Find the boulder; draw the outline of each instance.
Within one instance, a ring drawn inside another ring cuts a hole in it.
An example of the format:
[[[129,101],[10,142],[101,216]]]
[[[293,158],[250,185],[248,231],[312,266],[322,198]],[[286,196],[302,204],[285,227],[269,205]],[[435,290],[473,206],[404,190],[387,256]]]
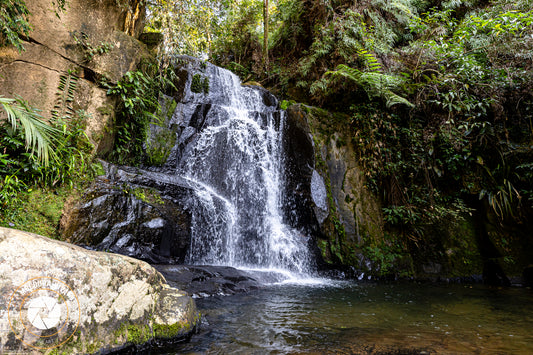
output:
[[[73,243],[93,247],[99,250],[111,251],[140,259],[152,263],[183,263],[189,249],[191,217],[185,206],[189,199],[190,189],[179,177],[127,167],[119,167],[105,163],[107,174],[96,179],[82,199],[71,206],[65,211],[60,222],[60,232],[63,239]]]
[[[184,292],[167,285],[163,276],[147,263],[121,255],[93,251],[33,234],[0,227],[0,289],[3,296],[0,300],[0,353],[28,351],[49,351],[55,348],[61,353],[108,353],[128,348],[146,346],[152,342],[184,339],[192,334],[199,320],[194,300]]]

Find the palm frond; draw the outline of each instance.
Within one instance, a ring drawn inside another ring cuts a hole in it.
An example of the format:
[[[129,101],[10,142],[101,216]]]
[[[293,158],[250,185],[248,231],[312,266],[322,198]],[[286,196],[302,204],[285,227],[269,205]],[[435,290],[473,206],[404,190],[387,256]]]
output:
[[[11,125],[13,130],[23,129],[24,131],[26,149],[31,150],[31,155],[36,154],[37,158],[45,165],[48,165],[50,158],[54,156],[54,142],[56,138],[61,132],[55,128],[47,124],[40,115],[23,100],[19,98],[14,99],[10,98],[0,97],[0,104],[6,113],[8,121]]]

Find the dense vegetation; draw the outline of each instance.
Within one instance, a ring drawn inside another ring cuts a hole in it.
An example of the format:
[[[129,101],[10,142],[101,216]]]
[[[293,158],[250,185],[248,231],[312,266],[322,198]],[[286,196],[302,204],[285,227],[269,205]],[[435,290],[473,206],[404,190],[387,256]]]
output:
[[[320,106],[350,115],[353,135],[352,142],[358,149],[369,187],[382,201],[384,218],[389,232],[400,237],[400,249],[413,251],[433,248],[436,230],[448,229],[451,221],[472,220],[478,230],[489,221],[498,238],[492,242],[508,256],[507,263],[515,263],[510,250],[532,245],[528,232],[533,209],[533,122],[533,4],[530,0],[514,1],[497,1],[455,0],[442,2],[413,0],[359,2],[347,1],[309,1],[281,0],[270,4],[268,47],[269,58],[266,65],[261,56],[267,51],[263,44],[262,1],[245,0],[237,2],[186,2],[196,6],[216,3],[215,12],[224,16],[211,17],[207,25],[212,30],[207,37],[189,31],[188,36],[208,45],[177,49],[187,54],[204,53],[212,61],[233,70],[245,80],[257,81],[283,98]],[[388,249],[396,240],[379,248]],[[495,257],[497,253],[486,253],[485,257]]]
[[[164,69],[175,52],[198,56],[235,71],[245,81],[259,82],[283,98],[322,107],[349,116],[353,144],[359,152],[359,163],[364,169],[369,189],[380,199],[390,241],[380,245],[367,245],[363,247],[373,259],[389,260],[391,255],[430,249],[438,242],[434,236],[449,227],[450,221],[468,221],[479,229],[488,221],[500,237],[492,242],[505,252],[533,244],[530,235],[533,206],[533,5],[531,0],[509,1],[466,0],[434,1],[430,0],[362,1],[328,0],[282,0],[267,2],[256,0],[191,0],[177,1],[156,0],[147,2],[148,14],[147,31],[163,32],[164,40],[159,50],[160,68],[148,67],[128,74],[115,85],[109,86],[109,94],[119,96],[122,107],[118,120],[117,145],[112,157],[117,161],[138,164],[147,126],[159,109],[159,91],[176,81]],[[0,198],[3,207],[17,203],[14,193],[34,183],[54,185],[69,175],[75,161],[83,160],[79,123],[52,122],[62,134],[53,133],[63,158],[52,158],[49,163],[31,152],[32,143],[26,141],[29,132],[4,125],[0,169],[3,176]],[[12,45],[22,50],[20,38],[28,35],[27,11],[22,0],[6,0],[1,3],[3,10],[2,45]],[[267,26],[263,25],[263,13],[269,13]],[[66,3],[58,2],[58,10],[64,9]],[[509,256],[508,263],[517,263]]]

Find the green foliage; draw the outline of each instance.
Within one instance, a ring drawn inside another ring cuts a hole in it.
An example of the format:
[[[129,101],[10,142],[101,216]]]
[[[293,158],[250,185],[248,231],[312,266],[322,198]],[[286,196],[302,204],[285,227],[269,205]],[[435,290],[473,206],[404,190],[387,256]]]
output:
[[[289,106],[290,106],[296,103],[294,100],[282,100],[280,103],[280,108],[283,110],[287,110]]]
[[[207,94],[209,91],[209,80],[208,76],[204,77],[200,74],[198,73],[193,75],[191,84],[191,88],[190,88],[193,93],[202,93]]]
[[[70,72],[60,75],[60,78],[56,95],[56,99],[54,107],[51,112],[52,119],[60,119],[66,120],[71,119],[74,113],[73,103],[74,101],[74,95],[77,88],[78,78]]]
[[[335,71],[328,71],[324,75],[341,76],[348,78],[362,87],[371,99],[377,97],[383,99],[388,107],[398,104],[403,104],[411,107],[415,106],[406,99],[393,92],[393,90],[397,90],[404,82],[402,78],[384,74],[374,71],[380,67],[375,60],[371,63],[372,67],[370,72],[362,72],[357,69],[349,67],[343,64],[339,65]]]
[[[52,119],[51,126],[54,130],[53,151],[51,158],[48,162],[41,160],[34,154],[28,152],[26,146],[26,130],[13,130],[11,125],[6,122],[0,125],[0,145],[2,149],[0,156],[0,225],[7,227],[12,227],[53,237],[57,236],[56,230],[64,201],[70,193],[71,188],[91,175],[93,168],[90,159],[93,148],[84,132],[84,126],[88,116],[83,111],[79,111],[68,123],[60,119]]]
[[[37,159],[47,165],[49,161],[50,157],[54,155],[54,141],[59,132],[56,128],[52,127],[44,122],[42,116],[39,115],[37,111],[29,106],[28,103],[20,98],[12,99],[0,97],[0,104],[7,115],[7,120],[10,124],[10,129],[4,126],[7,132],[10,136],[17,134],[17,131],[24,130],[25,144],[26,151],[31,148],[30,156],[33,157],[34,152],[37,156]]]
[[[177,79],[171,67],[161,71],[151,63],[145,69],[126,73],[123,78],[114,85],[106,84],[108,88],[107,94],[115,96],[119,99],[119,111],[117,116],[115,146],[111,157],[121,164],[137,165],[141,163],[144,156],[143,145],[145,144],[150,123],[160,124],[163,119],[157,116],[161,114],[161,107],[158,99],[160,91],[175,89],[174,83]]]
[[[3,149],[2,159],[0,163],[0,172],[7,175],[16,174],[20,180],[32,183],[36,182],[45,185],[53,186],[65,183],[71,183],[73,175],[81,174],[86,170],[85,160],[93,148],[83,130],[86,118],[84,111],[79,111],[77,117],[68,123],[58,120],[52,122],[55,136],[52,157],[49,161],[41,160],[33,154],[26,151],[27,131],[13,131],[11,126],[4,123],[0,128],[1,132],[0,137]]]
[[[203,57],[211,51],[213,41],[219,30],[219,24],[224,15],[225,3],[211,0],[190,0],[178,1],[156,0],[147,3],[147,9],[148,19],[145,30],[153,32],[159,32],[163,34],[163,42],[161,45],[161,52],[166,62],[173,54],[184,54]]]
[[[79,32],[81,33],[74,32],[73,37],[77,45],[82,49],[84,56],[84,61],[89,62],[93,60],[95,56],[102,55],[107,53],[114,47],[110,43],[106,42],[101,42],[97,45],[92,44],[90,41],[89,35],[84,32]]]
[[[27,186],[24,182],[20,180],[16,174],[9,175],[3,175],[3,181],[0,181],[0,203],[3,209],[8,209],[15,206],[19,205],[21,201],[19,193],[26,190]],[[7,162],[4,158],[6,155],[4,154],[0,156],[0,162],[2,166],[5,166]]]
[[[0,215],[0,226],[22,230],[53,238],[59,238],[57,227],[63,211],[63,207],[68,197],[74,194],[77,194],[76,190],[72,190],[69,185],[57,188],[31,188],[25,187],[22,191],[18,191],[13,195],[16,199],[16,203],[12,201]]]
[[[155,139],[147,141],[146,146],[147,159],[147,163],[152,166],[160,166],[164,164],[168,158],[176,140],[176,131],[173,129],[163,129],[156,133]]]
[[[147,342],[152,336],[152,332],[149,325],[139,325],[131,324],[127,326],[127,342],[135,344],[143,344]]]
[[[231,69],[237,69],[237,73],[247,80],[250,79],[249,72],[262,72],[263,68],[261,64],[263,34],[262,13],[263,1],[257,0],[243,0],[241,1],[229,1],[223,4],[221,11],[223,15],[218,23],[212,46],[208,54],[211,60],[218,65],[227,66]],[[270,17],[270,24],[272,24],[272,18]]]
[[[411,276],[412,270],[407,269],[399,270],[398,265],[402,258],[406,256],[406,251],[399,245],[391,246],[383,242],[381,244],[366,246],[362,248],[363,255],[369,259],[374,265],[373,267],[379,276],[395,275],[401,277]]]
[[[187,323],[183,324],[178,322],[171,325],[154,324],[153,328],[154,332],[154,337],[160,339],[171,339],[176,337],[180,335],[185,331],[189,330],[191,324]]]
[[[31,26],[28,22],[29,13],[25,3],[23,0],[0,0],[0,46],[13,45],[19,51],[24,50],[21,37],[28,37],[31,30]]]
[[[533,130],[531,123],[531,67],[526,64],[531,62],[533,50],[533,31],[530,1],[511,2],[501,1],[475,11],[476,1],[450,1],[428,10],[422,2],[378,2],[351,5],[346,2],[332,4],[333,9],[321,9],[307,35],[312,41],[307,48],[294,55],[299,58],[298,72],[291,68],[282,69],[303,94],[310,90],[313,100],[353,114],[354,142],[361,152],[360,159],[364,166],[370,188],[383,197],[385,218],[389,227],[401,230],[411,240],[420,240],[423,225],[461,216],[471,212],[462,199],[464,195],[475,194],[486,201],[500,219],[519,218],[523,196],[531,196],[531,180],[523,177],[529,170],[527,166]],[[363,104],[359,91],[364,91],[371,101],[385,102],[388,109],[372,104]],[[293,17],[301,26],[306,24],[295,9]],[[520,149],[508,142],[513,139],[519,141]],[[336,13],[334,6],[347,9]]]

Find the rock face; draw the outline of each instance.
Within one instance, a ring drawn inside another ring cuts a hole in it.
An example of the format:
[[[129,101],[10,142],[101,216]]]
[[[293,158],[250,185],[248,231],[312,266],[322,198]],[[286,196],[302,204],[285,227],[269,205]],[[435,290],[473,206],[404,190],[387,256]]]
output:
[[[30,37],[23,44],[26,50],[20,53],[9,47],[0,48],[0,95],[10,97],[18,95],[40,110],[45,118],[57,117],[69,120],[79,115],[82,109],[85,114],[86,131],[100,151],[109,149],[109,142],[102,139],[106,126],[111,125],[114,114],[115,101],[106,95],[106,90],[99,85],[99,81],[105,77],[114,83],[127,72],[136,68],[142,59],[150,56],[146,46],[129,35],[139,36],[144,24],[144,9],[139,0],[128,0],[120,7],[115,0],[72,0],[67,2],[66,11],[56,14],[53,2],[45,0],[27,0],[26,4],[31,14],[29,21],[33,27]],[[104,54],[91,55],[90,52],[105,47]]]
[[[359,156],[351,140],[350,118],[342,114],[336,114],[318,108],[301,105],[291,105],[287,111],[287,159],[292,171],[289,181],[290,191],[303,214],[305,223],[318,223],[319,236],[318,245],[326,262],[334,264],[355,267],[358,272],[348,269],[342,270],[346,274],[361,278],[374,275],[383,276],[383,268],[396,275],[407,274],[423,279],[439,280],[481,274],[481,262],[475,233],[470,220],[451,221],[445,226],[426,226],[425,234],[429,236],[426,245],[417,245],[406,251],[389,256],[389,261],[384,262],[384,254],[401,236],[395,235],[393,230],[385,239],[383,218],[379,200],[366,188],[364,172],[358,164]]]
[[[60,223],[61,234],[64,239],[70,242],[94,247],[99,250],[111,251],[144,260],[153,263],[184,263],[190,243],[190,227],[191,217],[184,205],[190,199],[190,189],[185,181],[176,176],[173,176],[124,167],[120,168],[106,163],[107,173],[96,180],[82,200],[65,213]]]
[[[383,239],[383,222],[379,203],[365,187],[363,173],[358,166],[356,153],[350,142],[349,128],[346,123],[346,117],[315,108],[302,105],[291,105],[287,111],[287,148],[288,160],[292,174],[289,178],[289,184],[294,201],[301,206],[308,206],[302,215],[306,216],[305,222],[316,221],[322,238],[318,243],[325,261],[359,267],[363,269],[368,268],[363,264],[362,256],[356,252],[356,245]]]
[[[0,227],[0,288],[3,296],[0,300],[0,352],[39,349],[43,350],[58,347],[59,352],[80,353],[110,352],[159,340],[180,339],[189,336],[197,324],[198,318],[194,300],[184,292],[168,286],[160,273],[144,262],[121,255],[86,250],[82,248],[29,233]],[[44,302],[48,311],[35,314],[31,309]]]

